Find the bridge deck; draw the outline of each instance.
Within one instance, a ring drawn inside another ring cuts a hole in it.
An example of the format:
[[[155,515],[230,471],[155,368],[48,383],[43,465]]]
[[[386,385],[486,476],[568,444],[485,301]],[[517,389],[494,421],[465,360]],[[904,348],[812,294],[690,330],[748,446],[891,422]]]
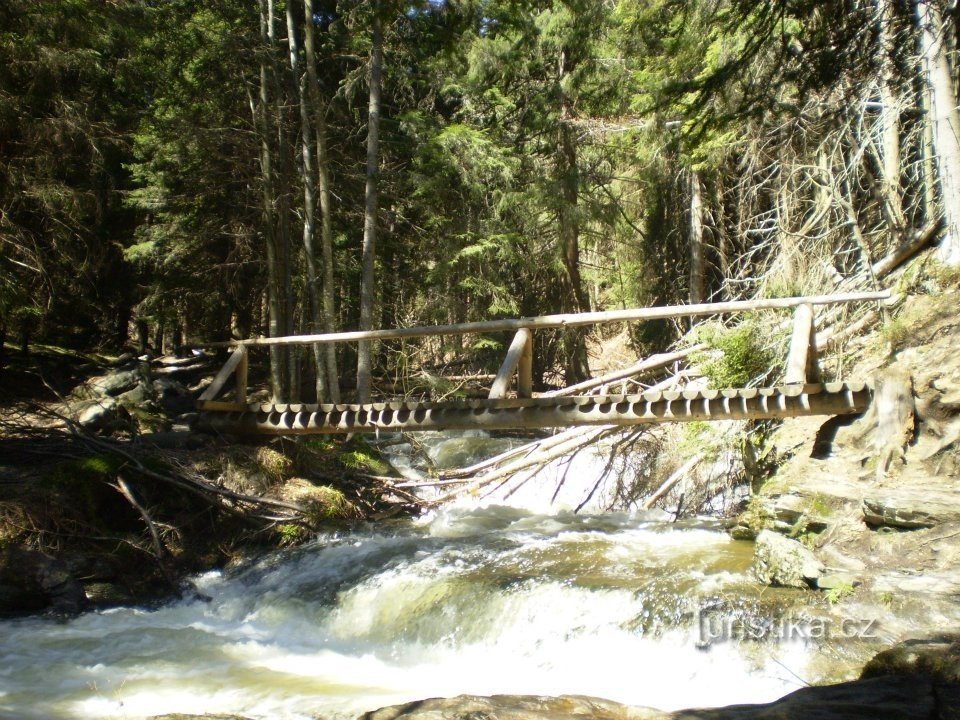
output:
[[[588,425],[638,425],[668,422],[710,421],[738,419],[767,419],[815,415],[841,415],[864,412],[870,401],[873,389],[865,382],[838,382],[746,389],[661,391],[630,395],[602,395],[535,398],[460,400],[437,402],[394,401],[363,404],[332,404],[310,405],[255,404],[236,406],[225,403],[210,403],[201,418],[201,425],[212,431],[246,434],[290,435],[457,429],[482,429],[543,428]]]

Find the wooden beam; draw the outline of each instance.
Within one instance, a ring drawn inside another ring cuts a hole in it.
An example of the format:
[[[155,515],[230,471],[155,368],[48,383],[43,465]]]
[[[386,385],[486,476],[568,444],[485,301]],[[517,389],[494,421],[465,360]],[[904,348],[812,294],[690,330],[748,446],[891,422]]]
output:
[[[786,366],[785,383],[789,385],[807,383],[807,367],[813,327],[813,307],[809,304],[804,304],[797,307],[794,314],[794,321],[790,347]]]
[[[197,405],[198,409],[202,411],[221,412],[244,412],[248,410],[248,405],[226,401],[204,400],[198,400]]]
[[[517,333],[525,333],[529,336],[523,346],[517,370],[518,378],[517,393],[519,398],[529,398],[533,396],[532,375],[533,353],[533,333],[529,330],[522,330]]]
[[[245,348],[241,348],[245,351],[238,364],[235,373],[235,402],[242,405],[246,405],[248,379],[249,359],[249,354]]]
[[[241,365],[245,365],[248,352],[246,346],[240,344],[233,352],[207,389],[202,393],[198,399],[198,404],[207,401],[213,401],[222,389],[230,377]],[[245,399],[237,398],[238,403],[242,403]],[[244,386],[246,382],[246,378],[244,376]]]
[[[803,304],[818,305],[859,302],[880,301],[890,297],[890,291],[880,291],[788,298],[772,298],[755,300],[668,306],[573,314],[562,314],[445,325],[291,336],[271,338],[260,338],[203,344],[196,347],[221,347],[324,344],[365,340],[381,340],[461,334],[515,331],[526,328],[533,329],[575,327],[614,322],[644,321],[680,317],[690,317],[773,309],[791,309]]]
[[[656,354],[620,370],[560,389],[539,394],[538,397],[548,398],[580,394],[586,390],[590,390],[615,381],[636,376],[644,372],[661,368],[688,357],[692,354],[707,349],[707,345],[699,344],[677,352]]]
[[[516,333],[489,393],[489,399],[500,399],[506,397],[513,374],[522,364],[525,356],[527,357],[526,378],[521,377],[518,381],[518,397],[531,397],[531,369],[530,362],[532,358],[530,351],[532,344],[532,334],[529,329],[523,328]]]

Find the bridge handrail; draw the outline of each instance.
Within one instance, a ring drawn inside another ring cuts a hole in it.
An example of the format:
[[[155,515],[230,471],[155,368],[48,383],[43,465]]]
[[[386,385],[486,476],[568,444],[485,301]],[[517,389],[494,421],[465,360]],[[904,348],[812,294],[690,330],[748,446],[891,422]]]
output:
[[[665,306],[570,314],[561,314],[454,324],[362,331],[353,331],[237,340],[203,343],[196,347],[221,347],[324,344],[365,340],[383,340],[435,336],[571,327],[626,321],[643,321],[681,317],[692,317],[773,309],[792,309],[804,305],[822,305],[887,300],[892,296],[889,290],[796,297]]]

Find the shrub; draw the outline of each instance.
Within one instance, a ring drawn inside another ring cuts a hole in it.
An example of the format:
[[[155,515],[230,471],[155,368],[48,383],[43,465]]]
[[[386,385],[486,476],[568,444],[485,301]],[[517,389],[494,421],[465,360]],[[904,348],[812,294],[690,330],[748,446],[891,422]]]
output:
[[[758,324],[752,321],[747,321],[731,328],[725,328],[719,324],[707,323],[698,327],[695,332],[696,341],[708,345],[711,349],[721,351],[721,355],[715,356],[711,353],[699,353],[694,358],[695,363],[713,388],[746,387],[753,381],[767,375],[779,364],[770,350],[765,344],[763,334]]]

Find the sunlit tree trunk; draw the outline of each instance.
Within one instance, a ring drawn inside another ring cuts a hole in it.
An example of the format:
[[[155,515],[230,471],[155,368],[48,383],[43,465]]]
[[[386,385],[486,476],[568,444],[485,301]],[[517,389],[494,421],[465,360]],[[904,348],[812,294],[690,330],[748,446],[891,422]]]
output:
[[[286,0],[286,16],[290,65],[293,82],[296,88],[300,117],[301,159],[301,179],[303,187],[303,242],[309,312],[309,332],[317,333],[324,327],[321,321],[319,281],[316,269],[314,240],[315,236],[316,198],[314,151],[314,133],[308,94],[309,77],[301,72],[299,57],[298,30],[292,0]],[[329,396],[323,350],[321,344],[314,344],[313,349],[316,382],[315,387],[317,403],[325,402]]]
[[[326,136],[325,108],[320,96],[317,68],[313,0],[304,0],[305,32],[304,40],[308,95],[314,122],[319,202],[321,221],[321,245],[323,262],[322,319],[324,332],[333,332],[335,328],[335,312],[333,241],[331,197]],[[327,343],[324,347],[325,363],[331,402],[340,403],[339,377],[335,345]]]
[[[902,197],[900,185],[901,164],[899,99],[896,84],[896,69],[893,62],[896,46],[892,25],[894,12],[893,0],[877,0],[877,19],[880,41],[878,50],[880,73],[879,83],[881,104],[881,131],[882,145],[880,153],[884,201],[887,206],[887,213],[894,232],[898,234],[904,231],[906,223],[903,216]]]
[[[921,44],[925,82],[928,98],[927,122],[931,124],[943,213],[946,227],[939,255],[944,262],[953,265],[960,265],[960,120],[949,60],[946,51],[944,37],[945,27],[936,4],[927,0],[917,0],[916,9],[921,31]]]
[[[580,270],[579,168],[572,100],[565,86],[569,76],[575,69],[575,61],[571,57],[570,48],[564,47],[560,50],[557,69],[557,85],[560,95],[560,108],[558,134],[557,161],[561,192],[561,200],[559,206],[559,235],[564,266],[573,312],[587,312],[590,308],[589,299],[583,285]],[[570,384],[586,379],[590,373],[583,329],[570,329],[565,332],[566,358],[565,380]]]
[[[281,297],[281,274],[278,263],[273,165],[268,113],[270,89],[273,85],[271,67],[272,39],[274,35],[274,6],[272,0],[260,0],[261,34],[260,84],[258,102],[254,103],[254,119],[260,135],[260,162],[261,170],[263,230],[266,248],[267,278],[268,332],[272,338],[283,334],[283,315]],[[284,348],[280,346],[270,346],[270,369],[271,391],[275,403],[285,401],[284,365],[285,357]]]
[[[377,194],[379,155],[379,127],[381,104],[381,82],[383,58],[383,39],[377,3],[375,3],[372,24],[372,42],[370,54],[365,203],[364,224],[361,265],[360,330],[372,330],[374,298],[374,272],[378,203]],[[370,341],[359,341],[358,346],[357,391],[359,403],[369,401],[372,366]]]
[[[688,237],[689,259],[689,303],[694,304],[705,302],[705,257],[703,235],[703,210],[701,182],[696,170],[690,169],[688,175],[689,199]]]

